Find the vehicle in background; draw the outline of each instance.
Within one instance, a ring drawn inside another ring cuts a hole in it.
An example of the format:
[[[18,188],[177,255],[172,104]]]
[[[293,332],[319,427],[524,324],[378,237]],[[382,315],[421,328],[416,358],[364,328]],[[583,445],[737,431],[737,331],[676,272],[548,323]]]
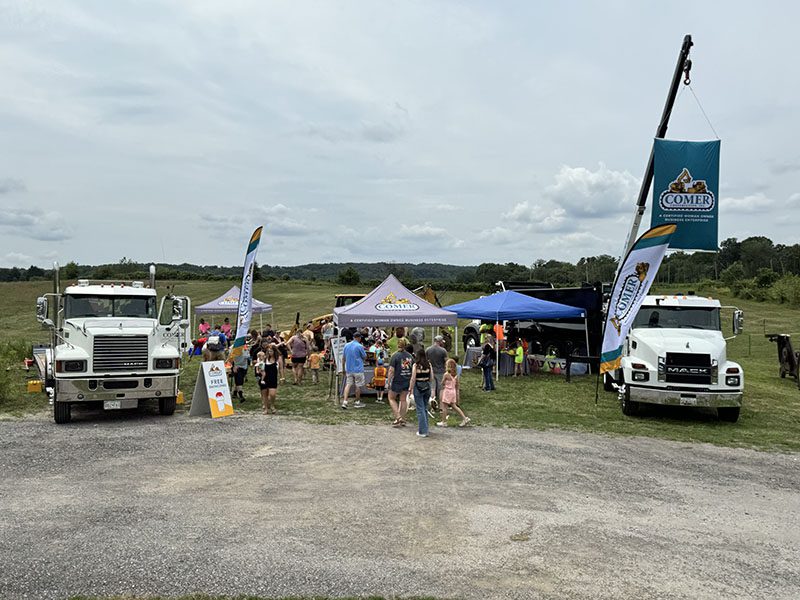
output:
[[[562,319],[555,321],[509,321],[505,323],[506,331],[515,330],[519,337],[528,341],[533,347],[528,353],[564,357],[571,355],[594,356],[599,357],[602,341],[603,313],[606,285],[601,283],[585,284],[580,287],[556,288],[550,283],[540,282],[501,282],[497,283],[498,291],[513,290],[532,297],[584,309],[586,313],[586,319]],[[481,321],[472,321],[464,328],[463,337],[464,348],[468,348],[480,344]],[[593,365],[597,366],[599,359]]]
[[[620,368],[616,371],[613,383],[608,377],[605,382],[606,388],[617,387],[623,414],[635,415],[642,404],[653,404],[716,408],[721,420],[734,422],[738,420],[743,397],[744,375],[740,364],[728,360],[726,342],[721,330],[721,304],[717,299],[699,297],[690,293],[685,295],[647,296],[634,321],[625,343]],[[733,307],[723,307],[733,309],[733,334],[738,336],[743,326],[743,312]]]
[[[168,295],[162,298],[159,307],[155,287],[155,266],[151,266],[149,286],[140,281],[125,282],[81,280],[60,290],[58,265],[54,265],[54,292],[37,299],[37,320],[52,332],[50,344],[36,349],[35,358],[53,407],[55,422],[61,424],[71,421],[71,407],[75,404],[89,404],[106,409],[136,408],[142,400],[157,399],[160,414],[168,415],[174,414],[178,393],[181,358],[191,307],[189,297]]]

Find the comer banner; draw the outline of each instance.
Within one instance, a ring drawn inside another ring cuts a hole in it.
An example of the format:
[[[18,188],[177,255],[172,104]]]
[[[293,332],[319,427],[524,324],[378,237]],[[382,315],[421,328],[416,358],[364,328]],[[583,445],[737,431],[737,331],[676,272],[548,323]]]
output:
[[[238,306],[236,330],[236,337],[233,343],[229,357],[231,361],[244,352],[244,346],[251,319],[253,298],[253,280],[255,260],[263,227],[258,227],[253,233],[248,244],[244,265],[242,282]]]
[[[718,247],[718,204],[720,141],[693,142],[656,139],[654,147],[654,174],[653,201],[651,215],[651,227],[666,223],[673,223],[678,226],[670,242],[670,248],[717,251]]]
[[[676,224],[664,224],[649,230],[639,238],[628,253],[619,272],[613,288],[604,329],[600,370],[601,374],[617,369],[620,365],[623,345],[632,323],[654,280],[666,251],[676,230]]]

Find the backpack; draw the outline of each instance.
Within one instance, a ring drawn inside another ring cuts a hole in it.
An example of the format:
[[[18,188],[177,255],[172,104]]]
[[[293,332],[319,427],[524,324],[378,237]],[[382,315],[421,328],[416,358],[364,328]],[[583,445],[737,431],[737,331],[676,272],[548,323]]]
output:
[[[213,334],[208,337],[207,342],[207,349],[215,352],[224,350],[224,346],[221,340],[221,334]]]

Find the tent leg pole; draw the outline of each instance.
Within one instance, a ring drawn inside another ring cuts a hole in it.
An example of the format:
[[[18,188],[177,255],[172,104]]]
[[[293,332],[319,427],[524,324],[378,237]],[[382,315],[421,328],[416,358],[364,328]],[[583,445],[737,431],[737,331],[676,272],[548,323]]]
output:
[[[591,355],[590,354],[589,342],[588,325],[588,317],[584,316],[585,324],[586,346],[587,352],[587,356]],[[588,369],[588,374],[591,374],[591,362],[587,363]]]
[[[498,332],[499,321],[496,321],[495,330],[496,358],[496,378],[498,381],[500,377],[499,370],[499,356],[500,352],[499,348],[500,342]]]
[[[454,334],[455,336],[454,345],[455,353],[454,351],[455,356],[458,356],[458,331],[457,322],[454,328]]]

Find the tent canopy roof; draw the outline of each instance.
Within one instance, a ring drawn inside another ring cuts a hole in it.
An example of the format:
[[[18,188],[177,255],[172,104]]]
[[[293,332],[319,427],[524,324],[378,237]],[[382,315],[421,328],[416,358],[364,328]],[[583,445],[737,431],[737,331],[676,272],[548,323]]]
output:
[[[545,320],[584,317],[586,313],[583,309],[531,297],[512,290],[509,290],[444,308],[457,314],[459,318],[495,321],[530,319]]]
[[[219,297],[207,303],[195,307],[194,313],[199,315],[210,314],[235,314],[238,309],[240,294],[240,287],[234,286]],[[267,313],[272,311],[272,305],[263,302],[253,298],[252,305],[252,310],[253,314]]]
[[[438,325],[455,326],[457,322],[457,315],[426,302],[405,287],[395,276],[390,274],[385,280],[364,298],[350,305],[334,309],[334,321],[340,327],[362,326],[371,325],[377,326]]]

